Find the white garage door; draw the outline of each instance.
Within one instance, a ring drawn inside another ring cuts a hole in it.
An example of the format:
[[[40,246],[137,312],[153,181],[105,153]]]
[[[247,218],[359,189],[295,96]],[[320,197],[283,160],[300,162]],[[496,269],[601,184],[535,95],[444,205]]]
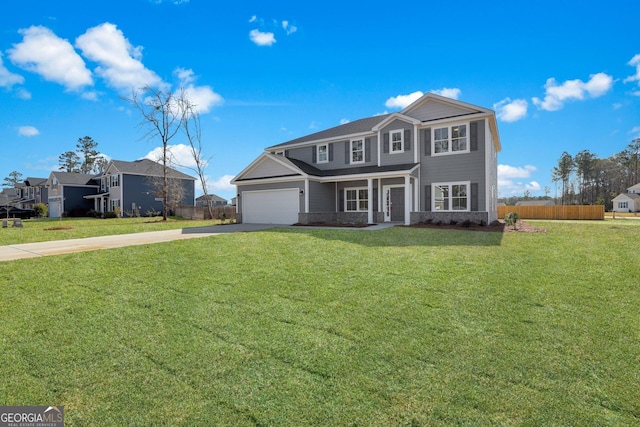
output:
[[[298,222],[299,202],[299,189],[295,188],[293,189],[272,190],[258,191],[248,191],[242,193],[242,219],[243,223],[269,224],[285,224],[290,225]]]

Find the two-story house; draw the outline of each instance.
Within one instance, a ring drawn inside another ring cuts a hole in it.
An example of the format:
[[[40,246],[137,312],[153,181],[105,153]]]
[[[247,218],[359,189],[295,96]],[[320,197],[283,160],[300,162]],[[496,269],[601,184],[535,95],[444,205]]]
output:
[[[622,193],[617,196],[612,200],[613,204],[613,212],[640,212],[640,183],[639,183],[627,188],[627,193]]]
[[[59,217],[65,212],[75,215],[83,215],[92,210],[103,213],[110,212],[118,212],[122,216],[129,214],[145,215],[149,212],[161,212],[163,207],[163,199],[159,196],[162,186],[163,166],[148,159],[144,159],[131,162],[115,160],[109,162],[103,174],[89,175],[78,173],[52,172],[48,180],[49,196],[49,217]],[[195,191],[195,178],[169,167],[167,175],[168,181],[169,203],[194,205]]]
[[[36,204],[41,203],[48,204],[48,199],[47,178],[28,177],[19,187],[20,191],[20,198],[18,207],[22,209],[33,209]]]
[[[487,224],[497,219],[497,154],[501,149],[495,114],[492,110],[428,93],[401,111],[358,120],[270,147],[232,180],[237,187],[237,220],[244,223],[305,224],[320,222],[331,223],[365,223],[400,222],[408,225],[430,219],[444,222],[468,220]]]

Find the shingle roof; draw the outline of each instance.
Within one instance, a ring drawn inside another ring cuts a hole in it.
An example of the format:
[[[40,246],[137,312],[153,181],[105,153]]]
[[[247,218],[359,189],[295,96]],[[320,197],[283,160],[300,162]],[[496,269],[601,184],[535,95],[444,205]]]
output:
[[[413,163],[392,165],[380,166],[375,165],[369,166],[355,167],[337,169],[321,170],[305,162],[292,158],[287,159],[305,173],[309,175],[320,177],[340,176],[351,175],[357,175],[371,173],[379,173],[410,170],[419,164]]]
[[[28,177],[23,181],[29,186],[41,186],[46,185],[46,183],[48,179],[46,178]]]
[[[208,194],[209,199],[210,201],[219,202],[226,202],[227,200],[221,197],[214,194]],[[203,195],[196,198],[196,201],[204,200],[205,198],[205,196]]]
[[[126,161],[112,160],[111,162],[119,172],[134,175],[157,176],[163,176],[163,167],[161,164],[148,159],[141,159],[132,162]],[[168,176],[174,178],[187,179],[196,180],[191,176],[169,167],[168,172]]]
[[[84,174],[80,173],[70,172],[55,171],[51,173],[55,176],[59,183],[67,185],[98,185],[96,179],[99,175]]]
[[[335,138],[372,131],[372,128],[390,115],[387,114],[376,116],[357,120],[331,128],[308,135],[279,144],[267,148],[267,150],[278,148],[282,148],[288,146],[306,142]]]

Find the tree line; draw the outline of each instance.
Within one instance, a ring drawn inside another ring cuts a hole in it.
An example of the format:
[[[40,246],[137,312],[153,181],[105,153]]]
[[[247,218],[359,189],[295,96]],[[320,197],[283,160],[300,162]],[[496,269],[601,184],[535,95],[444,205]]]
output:
[[[621,193],[625,193],[629,187],[639,183],[640,149],[640,138],[635,138],[625,149],[606,158],[601,158],[588,150],[582,150],[572,156],[569,152],[563,152],[552,172],[552,180],[560,189],[560,193],[557,197],[557,202],[563,205],[572,204],[595,205],[604,205],[606,210],[610,210],[612,206],[612,199]]]

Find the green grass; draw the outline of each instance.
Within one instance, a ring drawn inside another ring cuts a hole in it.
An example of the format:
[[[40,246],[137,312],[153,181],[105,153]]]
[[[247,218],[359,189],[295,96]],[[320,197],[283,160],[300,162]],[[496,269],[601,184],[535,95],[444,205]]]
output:
[[[220,220],[196,220],[170,219],[165,222],[161,217],[145,218],[138,218],[98,219],[84,218],[42,219],[23,220],[23,228],[12,227],[10,221],[8,228],[0,229],[0,245],[5,245],[46,241],[61,240],[109,235],[134,233],[206,226],[220,224]]]
[[[64,404],[67,425],[240,425],[638,425],[640,421],[640,251],[640,222],[622,221],[589,222],[534,222],[548,233],[497,233],[401,228],[378,231],[292,229],[233,234],[168,243],[0,263],[0,405]]]

